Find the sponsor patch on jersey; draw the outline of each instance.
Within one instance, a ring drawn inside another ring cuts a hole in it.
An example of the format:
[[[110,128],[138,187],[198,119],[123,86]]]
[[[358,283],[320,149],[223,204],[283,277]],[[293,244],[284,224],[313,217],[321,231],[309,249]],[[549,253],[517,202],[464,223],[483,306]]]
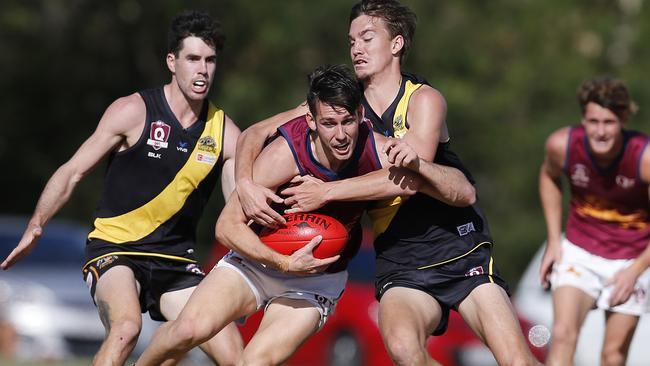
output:
[[[585,188],[588,187],[589,181],[588,171],[586,166],[582,164],[576,164],[571,167],[571,171],[570,178],[572,183],[576,186]]]
[[[192,264],[188,264],[185,268],[187,272],[189,272],[200,275],[205,275],[205,273],[203,271],[197,264],[193,263]]]
[[[468,270],[465,274],[466,277],[470,277],[484,274],[484,270],[482,266],[476,266],[478,267],[474,267]]]
[[[570,273],[579,278],[580,276],[581,278],[582,274],[579,270],[572,266],[570,266],[567,270],[566,268],[566,273]]]
[[[98,259],[96,263],[96,268],[100,270],[105,267],[111,264],[117,259],[118,259],[118,256],[114,255],[109,256]]]
[[[217,156],[213,154],[211,154],[197,153],[196,157],[196,161],[202,163],[213,165],[217,162]]]
[[[150,158],[159,159],[161,159],[162,154],[160,153],[156,153],[149,151],[151,152],[148,152],[147,156]]]
[[[476,231],[472,221],[468,223],[464,224],[457,227],[457,230],[459,234],[459,236],[463,236],[475,231]]]
[[[167,124],[159,120],[151,123],[150,130],[150,136],[147,141],[147,145],[153,146],[154,150],[158,150],[162,148],[168,148],[168,141],[171,131],[171,127]]]
[[[615,179],[617,185],[624,189],[628,189],[632,188],[635,184],[635,179],[626,177],[622,175],[617,175]]]
[[[400,131],[404,129],[405,128],[403,115],[401,114],[400,114],[396,116],[394,123],[394,130],[396,131]]]
[[[208,135],[208,136],[203,137],[198,141],[197,146],[198,150],[207,152],[211,153],[215,153],[216,151],[216,143],[213,137]]]
[[[179,141],[177,147],[177,151],[180,151],[186,153],[188,152],[188,147],[189,143],[185,142]]]

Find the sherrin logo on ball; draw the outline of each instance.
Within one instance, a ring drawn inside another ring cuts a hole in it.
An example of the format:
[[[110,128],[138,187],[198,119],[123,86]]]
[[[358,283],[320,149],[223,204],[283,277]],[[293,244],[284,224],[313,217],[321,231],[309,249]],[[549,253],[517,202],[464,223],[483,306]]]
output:
[[[321,243],[312,251],[315,258],[326,258],[334,256],[342,252],[348,240],[348,233],[344,225],[334,218],[323,214],[311,213],[296,213],[294,214],[285,214],[284,216],[287,222],[286,226],[280,227],[276,229],[264,228],[259,235],[261,241],[271,248],[282,254],[289,255],[301,248],[308,243],[316,236],[321,235],[322,239]]]

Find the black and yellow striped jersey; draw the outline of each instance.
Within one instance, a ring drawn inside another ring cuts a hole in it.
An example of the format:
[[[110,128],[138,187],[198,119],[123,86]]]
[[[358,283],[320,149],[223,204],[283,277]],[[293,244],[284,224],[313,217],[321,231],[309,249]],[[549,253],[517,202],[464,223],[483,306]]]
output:
[[[420,193],[409,198],[401,196],[391,200],[378,202],[368,213],[373,223],[373,228],[376,236],[375,245],[377,256],[404,266],[415,268],[434,266],[464,256],[482,244],[492,244],[487,221],[478,204],[462,208],[451,206]],[[386,111],[380,116],[374,112],[364,97],[362,101],[365,109],[365,117],[371,121],[375,130],[385,135],[401,138],[409,129],[407,114],[409,102],[412,94],[424,85],[429,85],[426,80],[414,74],[402,73],[402,81],[398,94]],[[462,171],[470,182],[474,183],[472,176],[455,153],[450,148],[450,142],[439,143],[434,159],[434,163],[454,167]]]
[[[194,261],[193,250],[196,238],[196,228],[204,207],[216,185],[223,165],[223,147],[225,119],[225,113],[206,100],[198,120],[188,128],[183,128],[169,107],[162,88],[140,91],[146,106],[146,118],[142,135],[136,144],[126,150],[111,154],[105,177],[103,194],[94,215],[94,229],[88,236],[88,260],[95,260],[102,256],[119,253],[123,254],[155,256],[184,261]]]

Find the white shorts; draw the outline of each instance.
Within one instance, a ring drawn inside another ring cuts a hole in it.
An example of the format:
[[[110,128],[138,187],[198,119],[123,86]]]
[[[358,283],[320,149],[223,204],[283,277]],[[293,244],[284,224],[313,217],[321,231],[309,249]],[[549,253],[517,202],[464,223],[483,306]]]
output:
[[[256,297],[257,303],[257,308],[266,307],[277,298],[286,298],[304,300],[312,304],[319,312],[321,316],[319,324],[319,328],[323,326],[329,317],[334,311],[337,303],[343,293],[348,275],[347,270],[335,273],[323,273],[306,276],[299,276],[287,274],[250,260],[236,253],[231,251],[220,260],[215,267],[224,267],[233,269],[243,277]]]
[[[571,286],[580,289],[596,300],[596,306],[601,309],[614,312],[639,316],[650,311],[650,270],[646,270],[637,280],[633,294],[627,302],[612,308],[608,304],[613,287],[604,285],[614,274],[632,264],[633,259],[608,259],[593,254],[563,238],[562,243],[562,260],[554,265],[551,280],[552,290],[562,286]]]

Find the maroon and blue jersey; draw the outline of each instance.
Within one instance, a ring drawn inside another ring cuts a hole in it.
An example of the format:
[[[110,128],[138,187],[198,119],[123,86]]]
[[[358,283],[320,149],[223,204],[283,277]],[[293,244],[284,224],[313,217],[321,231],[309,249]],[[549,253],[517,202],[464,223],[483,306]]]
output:
[[[371,125],[366,121],[360,122],[358,139],[352,157],[339,171],[333,171],[325,167],[316,160],[311,145],[310,130],[305,116],[301,116],[286,123],[277,129],[279,134],[285,138],[290,147],[301,175],[311,175],[323,181],[334,181],[363,175],[370,172],[381,169],[381,165],[377,152]],[[360,219],[369,202],[362,201],[332,202],[319,209],[318,212],[335,218],[345,226],[348,231],[350,238],[338,261],[329,266],[327,272],[337,272],[345,269],[350,259],[358,252],[361,242],[361,232]]]
[[[572,194],[566,230],[566,236],[568,240],[593,254],[610,259],[627,259],[636,258],[646,247],[650,239],[650,206],[647,182],[642,181],[640,174],[641,157],[648,143],[648,137],[640,132],[623,130],[623,145],[621,152],[609,166],[603,168],[597,164],[591,152],[588,140],[583,126],[571,127],[567,149],[565,165],[563,169],[569,180]]]

